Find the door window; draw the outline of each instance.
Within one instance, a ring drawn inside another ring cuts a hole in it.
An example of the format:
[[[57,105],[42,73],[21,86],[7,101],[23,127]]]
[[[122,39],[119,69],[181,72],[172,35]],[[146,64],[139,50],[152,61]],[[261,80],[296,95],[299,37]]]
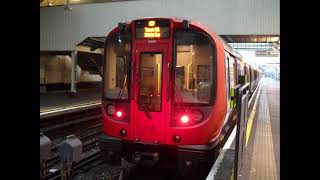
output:
[[[144,111],[160,112],[161,110],[161,100],[162,78],[162,64],[163,54],[161,53],[141,53],[140,57],[139,80],[139,87],[138,96],[139,106],[139,110]]]

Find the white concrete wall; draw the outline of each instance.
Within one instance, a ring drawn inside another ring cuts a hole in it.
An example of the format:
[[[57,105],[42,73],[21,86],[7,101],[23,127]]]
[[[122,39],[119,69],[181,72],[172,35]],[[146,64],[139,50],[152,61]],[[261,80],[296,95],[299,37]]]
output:
[[[40,51],[53,50],[73,50],[75,45],[89,36],[104,36],[120,22],[143,17],[181,17],[198,20],[203,24],[207,25],[218,34],[223,35],[280,35],[280,0],[143,0],[139,1],[130,1],[105,3],[73,5],[71,12],[65,11],[63,6],[40,8]]]

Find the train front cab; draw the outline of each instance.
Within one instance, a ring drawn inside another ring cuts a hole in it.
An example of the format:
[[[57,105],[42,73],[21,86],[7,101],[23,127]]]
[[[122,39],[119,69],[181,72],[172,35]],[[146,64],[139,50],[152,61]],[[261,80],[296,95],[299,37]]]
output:
[[[198,172],[194,167],[212,162],[213,157],[212,153],[217,141],[226,111],[226,96],[225,77],[216,75],[225,73],[224,50],[216,35],[208,32],[195,23],[187,21],[177,21],[170,19],[145,19],[134,21],[114,29],[108,36],[106,41],[103,77],[103,94],[102,107],[103,127],[105,136],[101,137],[101,149],[105,150],[105,156],[109,161],[114,160],[119,162],[119,157],[124,156],[130,162],[138,163],[144,161],[152,164],[156,161],[169,160],[178,162],[178,170],[190,173],[187,166]]]

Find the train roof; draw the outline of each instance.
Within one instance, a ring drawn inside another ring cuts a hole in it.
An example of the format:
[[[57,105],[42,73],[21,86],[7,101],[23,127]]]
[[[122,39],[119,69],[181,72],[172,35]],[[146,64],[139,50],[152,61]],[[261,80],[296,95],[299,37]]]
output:
[[[259,69],[256,66],[244,60],[243,56],[238,52],[231,47],[222,37],[218,36],[222,43],[225,50],[226,51],[243,61],[244,61],[244,63],[252,68],[257,69]]]
[[[239,58],[242,62],[243,60],[245,64],[250,67],[255,69],[259,69],[256,66],[246,61],[245,60],[242,55],[231,47],[222,37],[218,36],[222,44],[223,44],[224,50],[236,57]]]
[[[233,55],[234,56],[240,59],[244,59],[243,58],[240,53],[239,53],[230,46],[222,37],[218,36],[223,45],[223,46],[225,50],[226,51]]]
[[[239,53],[230,46],[223,38],[218,35],[214,33],[213,33],[220,41],[224,48],[224,50],[236,57],[242,60],[243,60],[243,58],[240,53]],[[176,22],[182,22],[186,18],[176,17],[146,17],[142,18],[138,18],[131,21],[127,21],[126,23],[128,24],[133,22],[134,21],[140,20],[157,19],[165,19],[172,20]],[[209,33],[211,31],[209,27],[206,25],[201,24],[199,21],[191,19],[187,19],[188,20],[192,22],[194,24],[198,26],[203,29]]]

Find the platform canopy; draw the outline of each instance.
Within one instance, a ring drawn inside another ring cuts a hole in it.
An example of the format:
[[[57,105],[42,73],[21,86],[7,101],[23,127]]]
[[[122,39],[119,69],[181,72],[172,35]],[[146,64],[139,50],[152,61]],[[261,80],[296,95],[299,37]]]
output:
[[[92,74],[101,74],[103,55],[103,50],[104,44],[106,37],[87,37],[87,38],[78,44],[77,44],[75,48],[77,53],[77,64],[82,68],[80,69],[88,71]]]
[[[82,4],[99,3],[111,2],[120,1],[131,1],[129,0],[68,0],[40,0],[40,7],[47,7],[60,6],[64,6],[68,5],[68,2],[70,5],[77,4]]]
[[[87,37],[87,38],[75,46],[80,47],[78,46],[86,47],[90,48],[90,51],[94,51],[99,48],[103,48],[104,46],[104,44],[106,37]]]
[[[280,36],[276,35],[221,35],[219,36],[225,40],[225,41],[229,43],[229,45],[236,49],[271,49],[280,50]]]
[[[219,35],[223,38],[228,42],[231,43],[263,43],[270,42],[277,43],[279,40],[279,36],[275,35]]]

